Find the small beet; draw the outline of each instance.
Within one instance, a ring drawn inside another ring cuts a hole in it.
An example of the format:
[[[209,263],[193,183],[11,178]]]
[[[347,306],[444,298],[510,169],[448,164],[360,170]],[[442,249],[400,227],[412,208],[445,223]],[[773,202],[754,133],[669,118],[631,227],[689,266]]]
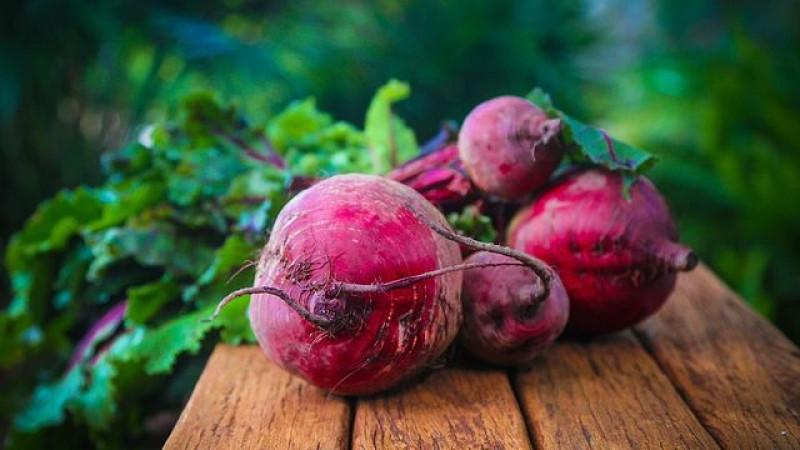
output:
[[[465,119],[458,138],[459,155],[467,173],[475,185],[483,191],[507,199],[516,199],[523,197],[544,184],[556,168],[563,155],[563,147],[558,137],[561,127],[560,119],[549,119],[545,113],[529,101],[519,97],[503,96],[486,101],[474,108]]]
[[[542,259],[553,266],[567,290],[570,300],[570,315],[568,330],[576,334],[595,334],[616,331],[638,323],[655,312],[665,302],[675,285],[677,271],[691,270],[697,263],[697,258],[691,250],[677,242],[678,234],[665,202],[652,183],[644,177],[638,177],[630,188],[630,199],[624,198],[622,175],[602,169],[590,169],[568,174],[545,191],[528,207],[522,210],[514,217],[508,231],[508,242],[510,246]]]
[[[563,331],[567,322],[569,311],[569,302],[566,291],[558,277],[554,276],[548,297],[541,299],[537,294],[543,290],[542,282],[530,268],[518,264],[471,269],[464,272],[462,299],[464,310],[464,324],[459,336],[466,349],[475,356],[492,363],[502,365],[525,365],[550,346]],[[504,262],[512,263],[516,260],[503,255],[480,251],[466,259],[466,264],[496,264]]]

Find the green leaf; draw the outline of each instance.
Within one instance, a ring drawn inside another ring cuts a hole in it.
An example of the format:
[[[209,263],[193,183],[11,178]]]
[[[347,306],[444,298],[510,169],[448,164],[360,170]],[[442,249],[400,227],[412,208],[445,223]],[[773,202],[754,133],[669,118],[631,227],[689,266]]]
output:
[[[114,380],[117,374],[116,368],[110,358],[105,357],[100,359],[90,368],[91,379],[87,388],[76,395],[72,405],[76,412],[85,418],[90,427],[96,430],[104,430],[109,427],[118,410]]]
[[[603,131],[589,126],[564,114],[560,114],[566,126],[564,134],[577,145],[583,155],[593,163],[603,166],[611,170],[632,172],[638,174],[648,169],[655,161],[655,157],[642,150],[608,137]]]
[[[83,378],[79,366],[77,366],[59,380],[50,384],[42,385],[36,389],[29,403],[15,418],[14,423],[16,428],[23,431],[33,431],[48,426],[59,424],[64,421],[66,409],[69,403],[78,396],[83,383]]]
[[[615,171],[619,171],[631,175],[626,178],[628,187],[636,175],[640,174],[648,170],[656,161],[656,157],[647,152],[612,138],[603,131],[588,125],[567,115],[553,106],[550,96],[537,86],[526,98],[541,108],[551,117],[558,117],[562,119],[562,133],[568,145],[572,145],[578,154],[574,156],[578,161],[587,161]]]
[[[539,87],[535,87],[527,96],[527,99],[533,103],[541,109],[546,113],[551,116],[558,114],[558,110],[556,110],[554,106],[551,98],[549,94]]]
[[[78,234],[84,224],[95,220],[101,216],[103,205],[94,192],[80,187],[74,191],[62,191],[54,198],[42,204],[26,223],[23,229],[15,235],[10,244],[6,253],[6,265],[11,272],[25,265],[24,258],[47,252],[63,249],[72,237]]]
[[[146,180],[135,179],[130,182],[122,183],[109,189],[101,190],[99,194],[105,203],[101,219],[87,225],[86,229],[90,231],[98,230],[119,224],[125,220],[135,216],[147,208],[152,206],[165,199],[166,193],[166,186],[159,180]]]
[[[497,233],[489,217],[482,214],[478,211],[478,208],[473,205],[469,205],[459,212],[453,212],[447,215],[448,222],[456,229],[466,235],[478,240],[485,242],[494,242],[497,236]]]
[[[124,361],[141,361],[144,366],[144,371],[149,375],[165,374],[171,372],[177,358],[183,354],[195,354],[202,348],[202,344],[209,331],[222,327],[222,335],[224,340],[232,343],[255,342],[245,313],[247,306],[247,298],[241,298],[225,308],[214,321],[207,320],[214,311],[215,304],[190,313],[181,315],[155,328],[139,327],[117,339],[110,353]]]
[[[178,234],[174,226],[164,224],[151,226],[146,228],[113,228],[86,236],[95,258],[90,266],[88,276],[90,280],[98,280],[107,267],[126,258],[131,258],[145,267],[162,267],[170,274],[177,276],[198,276],[212,260],[213,250],[206,245],[188,236]]]
[[[305,145],[317,133],[329,126],[333,121],[329,115],[321,112],[316,108],[316,103],[314,99],[310,98],[305,100],[290,103],[284,111],[274,117],[270,122],[267,129],[272,143],[279,151],[284,152],[291,147]]]
[[[214,322],[204,321],[213,313],[213,308],[199,310],[172,320],[157,328],[146,332],[139,343],[131,349],[133,358],[145,360],[145,372],[151,375],[170,372],[177,357],[182,353],[187,352],[191,354],[196,353],[201,348],[202,340],[207,332],[215,326]]]
[[[179,285],[168,279],[164,279],[155,282],[130,288],[127,291],[128,305],[126,311],[126,317],[131,324],[144,324],[157,314],[166,303],[179,297],[180,291]]]
[[[198,279],[198,285],[207,285],[216,280],[225,280],[236,270],[240,268],[247,262],[257,257],[256,252],[257,248],[248,242],[240,235],[231,235],[215,253],[214,259],[212,263]]]
[[[229,304],[226,307],[216,320],[222,328],[221,333],[221,339],[226,343],[236,345],[243,343],[252,343],[256,342],[247,314],[250,298],[249,296],[245,298],[240,298]]]
[[[383,173],[387,172],[397,165],[410,159],[419,153],[419,148],[413,131],[398,117],[392,112],[392,105],[396,102],[408,98],[410,94],[409,84],[395,80],[391,80],[379,89],[373,99],[367,111],[364,131],[369,149],[372,156],[372,173]]]
[[[181,161],[167,180],[169,200],[181,206],[189,206],[204,198],[210,199],[221,196],[227,192],[231,180],[245,171],[246,167],[238,155],[223,151],[215,147],[195,149],[190,152],[184,152]]]

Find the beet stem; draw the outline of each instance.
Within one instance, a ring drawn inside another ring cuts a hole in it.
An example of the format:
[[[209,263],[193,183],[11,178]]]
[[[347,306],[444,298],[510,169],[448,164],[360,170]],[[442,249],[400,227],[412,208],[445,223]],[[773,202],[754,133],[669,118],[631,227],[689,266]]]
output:
[[[246,295],[259,294],[267,294],[275,296],[282,300],[302,317],[313,324],[322,329],[327,330],[333,326],[335,321],[315,314],[311,312],[297,302],[287,294],[279,289],[266,286],[253,286],[255,287],[244,288],[236,290],[225,296],[217,305],[211,317],[206,320],[211,321],[217,318],[223,308],[232,301],[239,297]]]
[[[457,271],[481,268],[503,266],[523,266],[526,264],[520,263],[468,263],[443,268],[397,279],[386,283],[359,284],[345,283],[335,283],[330,293],[334,294],[343,292],[350,294],[362,294],[381,293],[410,286],[416,283],[438,276]]]
[[[480,250],[503,255],[516,259],[531,269],[540,279],[543,283],[543,290],[533,301],[538,303],[545,300],[549,296],[553,279],[553,273],[547,264],[537,258],[504,246],[482,242],[453,232],[447,229],[441,225],[432,221],[423,215],[419,214],[411,205],[406,205],[416,216],[430,227],[436,233],[447,239],[461,244],[475,250]]]

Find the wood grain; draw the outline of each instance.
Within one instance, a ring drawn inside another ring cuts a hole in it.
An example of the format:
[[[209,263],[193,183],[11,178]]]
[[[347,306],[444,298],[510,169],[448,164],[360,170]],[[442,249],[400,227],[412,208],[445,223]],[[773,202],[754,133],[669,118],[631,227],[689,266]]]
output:
[[[422,383],[414,385],[399,393],[376,396],[359,400],[355,416],[353,435],[353,449],[520,449],[531,448],[526,429],[506,373],[501,371],[458,369],[447,369],[433,374]]]
[[[526,370],[522,370],[514,376],[514,383],[537,448],[546,449],[569,448],[690,448],[695,449],[718,448],[715,442],[698,421],[665,376],[630,331],[586,341],[560,341]]]
[[[258,347],[235,347],[220,345],[215,350],[175,428],[165,445],[165,449],[306,449],[310,448],[345,449],[349,441],[350,409],[345,399],[333,396],[329,397],[322,391],[285,372],[267,360]]]
[[[755,449],[800,449],[800,351],[783,335],[769,323],[751,310],[708,269],[701,266],[691,273],[680,275],[676,291],[660,313],[637,328],[638,335],[701,421],[723,447]]]

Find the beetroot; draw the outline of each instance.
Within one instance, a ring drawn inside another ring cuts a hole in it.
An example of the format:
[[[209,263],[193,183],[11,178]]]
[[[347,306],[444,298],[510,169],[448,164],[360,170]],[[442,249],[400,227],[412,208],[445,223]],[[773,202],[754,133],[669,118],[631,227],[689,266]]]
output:
[[[444,218],[431,204],[410,188],[381,177],[356,174],[337,176],[321,181],[292,199],[280,213],[260,258],[254,288],[232,294],[252,293],[249,315],[251,324],[260,345],[269,358],[282,367],[323,388],[342,394],[366,394],[387,389],[406,379],[438,358],[454,338],[462,320],[460,297],[461,273],[454,271],[389,288],[382,282],[401,279],[460,264],[459,246],[435,233],[420,217],[448,228]]]
[[[476,356],[491,363],[506,365],[521,365],[527,363],[551,345],[564,329],[568,319],[569,301],[565,289],[558,277],[554,275],[549,296],[542,299],[537,296],[543,289],[542,282],[530,268],[520,265],[508,265],[465,270],[462,297],[464,312],[464,324],[459,336],[467,350]],[[515,260],[506,256],[483,251],[472,254],[465,262],[482,265],[505,262],[511,263]]]
[[[579,334],[593,334],[615,331],[636,324],[656,311],[666,300],[676,282],[676,271],[691,270],[697,263],[697,258],[691,250],[677,243],[677,231],[664,200],[650,181],[640,176],[632,183],[629,200],[624,197],[622,175],[602,169],[590,169],[569,174],[549,188],[528,207],[518,213],[509,227],[508,242],[510,246],[536,256],[552,265],[559,275],[570,297],[569,331]]]
[[[517,199],[542,186],[554,171],[563,155],[563,148],[557,136],[561,128],[560,119],[549,119],[543,111],[530,102],[520,97],[502,96],[487,101],[474,108],[466,118],[458,138],[459,155],[468,175],[476,186],[487,193],[508,199]]]

